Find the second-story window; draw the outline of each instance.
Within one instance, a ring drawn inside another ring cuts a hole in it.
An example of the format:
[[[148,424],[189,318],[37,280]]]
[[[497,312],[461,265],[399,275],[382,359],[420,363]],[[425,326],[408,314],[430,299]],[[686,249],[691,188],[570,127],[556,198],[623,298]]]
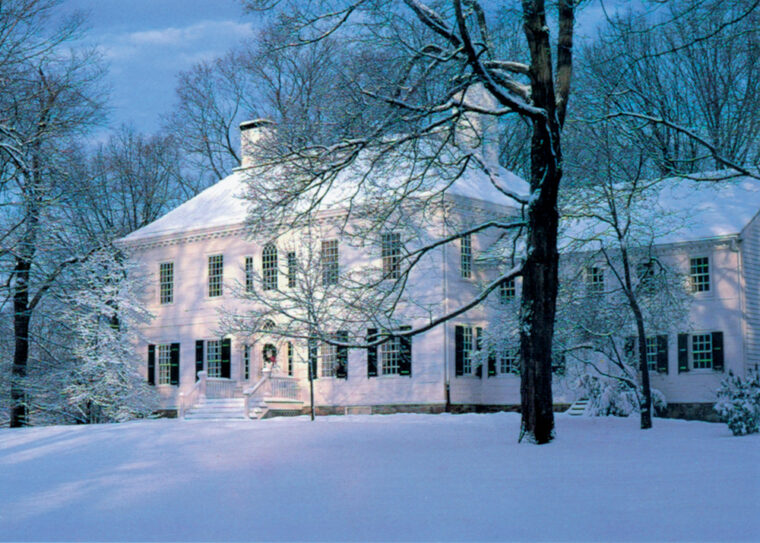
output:
[[[516,289],[515,280],[516,279],[513,278],[503,281],[499,284],[499,300],[501,304],[507,304],[515,299],[516,293]]]
[[[173,262],[168,262],[159,264],[160,298],[160,304],[168,304],[173,303],[174,272]]]
[[[262,253],[262,268],[263,290],[273,290],[277,289],[278,275],[277,250],[273,243],[269,243],[264,246]]]
[[[590,266],[586,268],[586,280],[587,292],[590,294],[601,294],[604,290],[604,272],[603,268],[595,266]]]
[[[254,274],[253,257],[245,257],[245,291],[248,293],[253,292],[254,288]]]
[[[710,290],[709,257],[697,257],[690,259],[690,270],[691,288],[692,292],[705,292]]]
[[[218,297],[223,295],[223,255],[213,255],[208,257],[208,297]]]
[[[322,280],[323,286],[333,285],[338,283],[339,269],[339,257],[338,240],[326,240],[322,241],[321,248]]]
[[[297,265],[296,254],[295,252],[287,252],[287,276],[288,288],[295,288],[296,284]]]
[[[467,234],[460,237],[460,273],[462,278],[470,278],[472,273],[472,258],[471,235]]]
[[[396,232],[383,233],[381,237],[381,252],[384,278],[393,279],[399,278],[400,274],[401,243],[400,238],[400,234]]]

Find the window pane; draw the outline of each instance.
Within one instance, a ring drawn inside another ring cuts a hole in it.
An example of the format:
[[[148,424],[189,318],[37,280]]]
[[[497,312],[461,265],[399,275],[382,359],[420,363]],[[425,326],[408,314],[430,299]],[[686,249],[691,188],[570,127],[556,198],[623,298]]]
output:
[[[648,369],[651,371],[657,371],[658,351],[658,347],[657,340],[656,336],[646,337],[646,357]]]
[[[515,279],[513,278],[502,282],[499,285],[499,299],[501,304],[507,304],[515,298],[516,292]]]
[[[382,375],[395,375],[399,374],[400,364],[400,346],[401,342],[399,337],[394,337],[379,346],[381,363],[381,371]]]
[[[499,354],[499,372],[503,374],[519,374],[520,369],[519,364],[518,350],[513,348],[505,348]]]
[[[297,263],[296,256],[296,252],[287,252],[287,258],[288,288],[295,288],[296,284]]]
[[[400,276],[400,264],[401,250],[400,233],[383,233],[381,239],[381,243],[383,270],[383,274],[385,278],[395,279]]]
[[[472,353],[474,345],[473,344],[473,331],[471,327],[463,327],[463,334],[462,336],[463,340],[462,344],[463,358],[463,374],[472,374]]]
[[[263,290],[273,290],[277,289],[278,276],[277,259],[277,249],[273,244],[269,243],[263,248],[262,255],[262,270]]]
[[[170,352],[170,344],[165,344],[163,345],[158,345],[158,366],[159,370],[158,375],[158,384],[170,384],[171,363]]]
[[[691,287],[693,292],[702,292],[710,290],[709,261],[708,257],[700,257],[690,259],[690,267]]]
[[[333,285],[338,283],[339,267],[338,240],[327,240],[322,242],[321,260],[323,276],[323,286]]]
[[[210,340],[206,342],[207,347],[207,367],[208,377],[221,377],[221,340]]]
[[[223,295],[223,255],[215,255],[208,258],[208,274],[209,278],[208,289],[208,293],[209,297],[217,297]]]
[[[253,292],[254,278],[253,257],[245,257],[245,292]]]
[[[693,367],[696,369],[708,369],[712,368],[712,334],[697,334],[692,336],[692,349]]]
[[[466,278],[471,277],[472,267],[471,234],[466,234],[460,238],[460,267],[461,277]]]
[[[334,377],[336,373],[337,357],[337,346],[325,342],[321,342],[321,377]]]
[[[173,302],[173,262],[161,263],[159,271],[160,285],[160,304],[168,304]]]

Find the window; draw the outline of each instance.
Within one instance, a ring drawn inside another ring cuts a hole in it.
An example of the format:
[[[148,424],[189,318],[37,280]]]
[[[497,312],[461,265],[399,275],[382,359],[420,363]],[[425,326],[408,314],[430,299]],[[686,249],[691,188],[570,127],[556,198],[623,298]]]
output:
[[[691,288],[692,292],[705,292],[710,290],[709,258],[707,257],[690,258],[690,268]]]
[[[262,253],[262,268],[263,290],[277,290],[278,274],[277,250],[273,243],[269,243],[264,246]]]
[[[348,352],[347,347],[335,345],[329,343],[325,341],[321,345],[321,351],[320,355],[322,368],[321,373],[321,377],[328,377],[347,378],[347,372]],[[333,335],[333,339],[340,342],[348,342],[348,333],[343,331],[338,331]]]
[[[465,234],[460,239],[460,272],[462,278],[470,278],[472,273],[472,259],[471,236],[470,234]]]
[[[394,337],[380,345],[380,352],[381,374],[384,375],[396,375],[399,373],[400,365],[400,337]]]
[[[504,281],[499,284],[499,300],[501,304],[507,304],[515,298],[516,294],[516,288],[515,279],[514,278]]]
[[[393,279],[399,278],[400,274],[401,243],[400,238],[400,234],[395,232],[381,234],[381,247],[383,271],[384,278]]]
[[[473,334],[473,328],[469,326],[463,326],[457,325],[455,329],[455,371],[456,375],[469,375],[473,374],[473,368],[472,357],[475,345]]]
[[[656,336],[646,337],[646,358],[647,364],[649,371],[658,371],[658,341]]]
[[[323,286],[333,285],[338,283],[339,267],[339,259],[338,240],[324,240],[321,245],[322,280]]]
[[[288,288],[295,288],[296,284],[297,265],[296,254],[295,252],[287,252],[287,276]]]
[[[711,334],[696,334],[692,336],[692,361],[694,369],[709,369],[713,367],[712,352],[712,338]]]
[[[288,376],[294,376],[294,353],[293,346],[292,342],[287,342],[287,370]]]
[[[723,333],[719,331],[714,332],[708,332],[693,334],[690,338],[689,334],[678,334],[678,373],[687,372],[692,368],[696,370],[703,369],[711,369],[715,371],[724,371]],[[691,353],[688,352],[690,347]]]
[[[147,376],[149,385],[179,385],[180,343],[170,343],[172,344],[148,345],[148,353]]]
[[[207,373],[208,377],[217,378],[222,376],[221,365],[222,367],[221,346],[221,341],[217,340],[210,340],[206,342],[206,350]]]
[[[166,344],[157,345],[158,351],[158,384],[161,385],[170,384],[171,361],[170,356],[170,345]]]
[[[640,287],[647,290],[652,290],[655,271],[655,265],[656,261],[654,259],[650,259],[638,263],[636,267],[636,274],[638,278]]]
[[[249,257],[245,257],[244,267],[245,279],[245,292],[249,293],[253,292],[254,288],[254,276],[253,257],[247,256]]]
[[[214,255],[208,257],[208,297],[218,297],[223,295],[223,255]]]
[[[250,345],[246,344],[243,349],[243,376],[244,380],[249,380],[250,376],[250,363],[251,359],[250,352],[251,354],[251,349]]]
[[[160,304],[168,304],[173,303],[173,289],[174,283],[173,262],[168,262],[159,264],[160,300]]]
[[[603,268],[594,266],[588,266],[586,272],[587,292],[591,294],[601,294],[604,290],[604,272]]]
[[[512,348],[506,348],[500,351],[498,361],[499,359],[499,373],[504,374],[520,374],[520,366],[519,353],[518,349]]]

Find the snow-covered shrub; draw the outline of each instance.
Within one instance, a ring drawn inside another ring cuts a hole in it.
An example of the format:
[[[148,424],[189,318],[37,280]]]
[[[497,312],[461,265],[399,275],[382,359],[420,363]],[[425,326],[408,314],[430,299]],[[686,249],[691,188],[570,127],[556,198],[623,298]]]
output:
[[[719,399],[713,408],[725,419],[730,429],[734,435],[743,435],[760,432],[760,373],[756,370],[750,370],[745,379],[736,376],[731,372],[722,382],[717,394]]]
[[[641,390],[636,390],[626,383],[620,380],[588,374],[582,374],[576,379],[575,387],[584,397],[588,398],[589,402],[586,413],[593,416],[619,416],[623,417],[640,412],[640,399],[643,395]],[[667,405],[664,395],[658,389],[651,389],[652,401],[655,413],[664,410]]]

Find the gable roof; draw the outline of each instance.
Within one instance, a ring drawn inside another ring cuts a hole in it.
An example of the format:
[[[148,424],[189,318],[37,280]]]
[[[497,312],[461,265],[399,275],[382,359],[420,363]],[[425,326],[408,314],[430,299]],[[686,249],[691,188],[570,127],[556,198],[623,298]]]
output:
[[[151,223],[125,236],[121,241],[131,243],[153,238],[213,228],[242,226],[246,220],[249,202],[245,199],[248,177],[245,169],[238,169],[233,173]],[[445,194],[507,206],[514,206],[514,201],[503,194],[495,188],[486,174],[476,168],[469,168],[453,182],[433,177],[426,187],[427,191],[438,190]],[[322,202],[322,209],[338,208],[344,205],[353,193],[346,187],[351,187],[356,175],[348,171],[343,175],[339,176],[340,182],[334,184],[327,196]],[[500,167],[496,169],[495,180],[502,187],[523,196],[527,195],[528,189],[527,183],[512,173]],[[393,181],[399,181],[400,177]]]

